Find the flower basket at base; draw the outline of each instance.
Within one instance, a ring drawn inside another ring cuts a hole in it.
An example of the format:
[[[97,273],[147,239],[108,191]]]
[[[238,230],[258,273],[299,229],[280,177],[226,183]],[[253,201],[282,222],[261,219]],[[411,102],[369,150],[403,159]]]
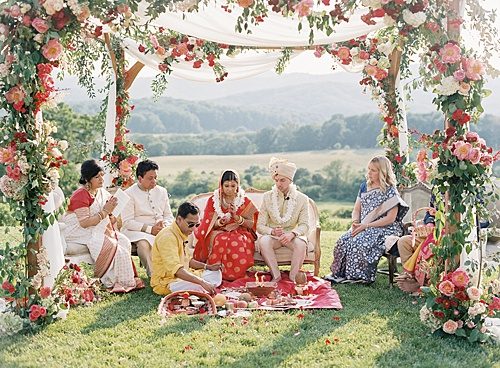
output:
[[[191,290],[189,291],[182,291],[174,292],[162,298],[158,308],[158,314],[165,317],[182,314],[191,316],[196,315],[215,315],[217,311],[215,303],[212,297],[206,293]]]
[[[430,207],[423,207],[418,209],[413,213],[412,218],[412,229],[413,235],[414,233],[416,237],[423,237],[425,238],[434,231],[434,227],[432,226],[428,226],[424,224],[423,220],[417,220],[417,216],[419,212],[423,211],[427,211],[433,209]]]

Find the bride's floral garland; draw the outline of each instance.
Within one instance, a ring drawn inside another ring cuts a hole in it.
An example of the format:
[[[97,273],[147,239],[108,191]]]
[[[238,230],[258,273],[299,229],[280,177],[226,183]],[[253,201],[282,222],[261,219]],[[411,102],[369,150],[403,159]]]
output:
[[[213,207],[219,218],[228,220],[232,217],[230,213],[224,213],[221,206],[220,195],[220,191],[221,190],[217,189],[214,191],[213,200]],[[239,188],[236,196],[233,203],[236,211],[243,205],[245,196],[245,192],[243,189]]]
[[[291,184],[287,196],[288,200],[287,201],[287,209],[283,217],[281,217],[278,204],[278,190],[275,184],[272,189],[271,202],[271,214],[275,221],[280,224],[284,224],[290,220],[295,209],[297,202],[297,192],[295,184]]]

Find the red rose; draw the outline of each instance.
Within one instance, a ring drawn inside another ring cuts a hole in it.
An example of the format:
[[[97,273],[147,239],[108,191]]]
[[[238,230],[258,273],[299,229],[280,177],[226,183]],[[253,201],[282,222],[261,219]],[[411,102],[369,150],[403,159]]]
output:
[[[6,291],[10,294],[13,294],[15,291],[15,287],[8,281],[4,281],[2,284],[2,289]]]
[[[145,48],[142,44],[138,46],[138,48],[139,52],[143,53],[145,52]]]
[[[51,292],[51,288],[47,286],[45,286],[40,289],[40,296],[43,300],[44,299],[50,296]]]
[[[203,62],[202,60],[198,60],[193,63],[193,68],[200,68]]]
[[[375,17],[384,17],[385,13],[384,9],[380,8],[378,9],[376,9],[372,11],[372,16]]]
[[[92,290],[88,289],[83,292],[83,297],[86,302],[93,302],[95,298],[94,292]]]

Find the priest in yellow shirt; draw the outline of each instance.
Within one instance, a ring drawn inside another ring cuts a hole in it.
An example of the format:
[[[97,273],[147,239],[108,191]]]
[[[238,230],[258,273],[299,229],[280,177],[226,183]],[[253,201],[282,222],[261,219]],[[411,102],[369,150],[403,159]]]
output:
[[[179,206],[175,221],[169,226],[163,229],[156,235],[152,249],[152,265],[151,286],[156,294],[164,295],[178,291],[191,290],[204,292],[214,295],[218,286],[222,283],[221,264],[216,264],[208,265],[202,262],[192,259],[187,253],[186,248],[188,241],[188,237],[200,223],[199,208],[191,202],[184,202]]]

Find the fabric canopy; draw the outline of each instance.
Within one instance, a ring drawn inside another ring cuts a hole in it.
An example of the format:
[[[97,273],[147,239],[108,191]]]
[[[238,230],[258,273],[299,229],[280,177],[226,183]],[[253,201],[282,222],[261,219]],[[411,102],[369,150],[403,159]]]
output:
[[[237,6],[229,13],[220,7],[226,2],[212,1],[207,5],[202,7],[196,12],[187,13],[177,12],[169,12],[163,13],[157,18],[153,20],[146,15],[147,2],[141,2],[137,14],[141,21],[169,29],[191,36],[206,40],[230,45],[279,48],[286,47],[310,46],[309,41],[309,25],[306,18],[302,19],[302,30],[298,32],[298,25],[301,20],[297,17],[286,17],[270,11],[263,23],[249,25],[250,34],[244,31],[240,33],[235,30],[237,19],[242,13],[243,9]],[[334,32],[329,36],[319,30],[314,30],[314,45],[329,44],[349,40],[367,34],[384,26],[382,19],[378,17],[379,22],[374,25],[368,25],[361,20],[361,15],[367,13],[367,8],[358,8],[349,18],[349,22],[342,22],[334,27]],[[328,11],[334,8],[324,7]]]

